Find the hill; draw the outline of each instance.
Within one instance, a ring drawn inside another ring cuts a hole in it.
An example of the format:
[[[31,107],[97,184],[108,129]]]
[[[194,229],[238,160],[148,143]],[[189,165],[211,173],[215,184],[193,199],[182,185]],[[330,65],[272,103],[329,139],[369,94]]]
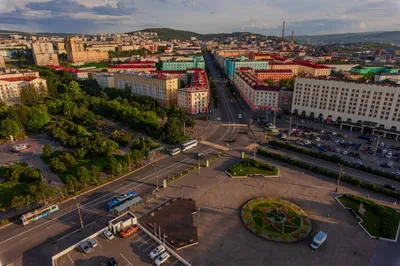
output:
[[[221,33],[213,34],[202,34],[194,32],[188,31],[179,30],[168,28],[148,28],[140,30],[126,33],[131,34],[141,32],[156,32],[158,37],[163,40],[179,39],[180,40],[190,40],[191,37],[195,37],[202,40],[206,40],[223,38],[232,37],[239,37],[245,35],[254,35],[258,37],[266,37],[262,35],[254,33],[246,32]]]
[[[81,34],[71,33],[45,33],[47,32],[40,33],[28,32],[16,31],[4,30],[0,30],[0,36],[15,34],[25,36],[57,36],[61,37],[72,36],[78,36]]]
[[[296,36],[295,39],[298,42],[307,43],[311,42],[313,44],[321,44],[346,43],[372,42],[379,43],[389,43],[393,44],[400,45],[400,31],[390,31],[386,32],[375,32],[353,33],[340,34],[318,35],[308,35]]]

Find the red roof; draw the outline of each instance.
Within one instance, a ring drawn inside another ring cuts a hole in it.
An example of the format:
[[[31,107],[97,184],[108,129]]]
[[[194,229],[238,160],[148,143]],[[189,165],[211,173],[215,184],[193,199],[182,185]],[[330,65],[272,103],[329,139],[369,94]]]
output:
[[[294,62],[300,65],[309,67],[317,69],[330,69],[330,67],[326,66],[313,63],[309,61],[296,61]]]
[[[235,70],[243,70],[241,71],[249,70],[253,70],[253,68],[249,67],[240,67]]]
[[[149,65],[115,65],[107,67],[110,69],[114,68],[121,69],[144,69],[142,68],[154,69],[155,71],[155,66]]]
[[[119,65],[155,65],[155,63],[156,62],[147,60],[145,61],[138,61],[124,62]]]
[[[260,84],[258,85],[253,87],[254,90],[259,90],[274,91],[280,91],[280,87],[273,86],[269,86]]]
[[[280,55],[275,55],[272,57],[276,60],[282,61],[286,61],[289,59],[279,56]]]
[[[53,69],[58,70],[56,71],[62,70],[72,73],[82,73],[87,71],[78,70],[80,69],[70,68],[60,66],[48,65],[48,67]]]
[[[258,73],[292,73],[292,70],[288,69],[284,69],[286,70],[256,70],[253,72]]]
[[[12,82],[25,81],[29,82],[33,80],[38,79],[37,77],[23,77],[7,78],[1,78],[0,76],[0,80],[5,81]]]
[[[153,72],[151,73],[162,74],[185,74],[187,73],[183,70],[155,70],[150,72]]]

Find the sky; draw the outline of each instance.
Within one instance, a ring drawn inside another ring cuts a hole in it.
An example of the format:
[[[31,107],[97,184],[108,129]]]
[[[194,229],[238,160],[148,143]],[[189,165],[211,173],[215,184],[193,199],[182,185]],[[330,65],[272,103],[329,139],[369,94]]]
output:
[[[203,33],[215,33],[224,32],[247,31],[269,35],[281,35],[282,21],[286,21],[286,35],[290,35],[292,30],[297,35],[312,35],[338,33],[400,30],[400,0],[0,0],[0,30],[13,30],[33,32],[81,33],[92,34],[103,32],[126,32],[155,27],[166,27]]]

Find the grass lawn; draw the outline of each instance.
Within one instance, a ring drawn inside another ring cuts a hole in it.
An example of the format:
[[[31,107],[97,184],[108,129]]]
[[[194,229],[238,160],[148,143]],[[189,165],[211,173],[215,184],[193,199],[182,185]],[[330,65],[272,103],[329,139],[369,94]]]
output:
[[[208,121],[207,115],[202,115],[194,117],[195,121],[196,120]]]
[[[363,219],[362,226],[373,236],[381,237],[385,238],[394,239],[396,238],[397,230],[400,220],[400,214],[397,212],[395,224],[397,225],[392,228],[390,236],[381,234],[383,233],[380,230],[380,225],[382,217],[376,213],[372,207],[364,203],[364,207],[366,211],[364,218],[358,211],[359,211],[360,202],[352,198],[347,197],[343,196],[337,199],[345,206],[352,209]]]
[[[267,164],[252,160],[253,159],[245,159],[240,162],[228,168],[228,172],[233,176],[242,176],[256,174],[261,174],[265,176],[277,175],[278,173],[278,168],[271,166]]]
[[[2,182],[4,183],[0,183],[0,205],[3,206],[8,206],[11,202],[11,201],[14,196],[25,195],[29,194],[29,184],[25,183],[18,183],[18,184],[14,186],[9,182]]]

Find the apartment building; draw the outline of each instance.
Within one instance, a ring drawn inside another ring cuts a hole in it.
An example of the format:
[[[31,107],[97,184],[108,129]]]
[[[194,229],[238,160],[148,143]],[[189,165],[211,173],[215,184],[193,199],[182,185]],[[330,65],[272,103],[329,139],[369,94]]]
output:
[[[162,62],[162,70],[185,70],[194,68],[198,68],[205,69],[205,62],[203,57],[201,56],[195,56],[188,58],[184,61],[173,59],[169,61]]]
[[[351,69],[351,73],[355,74],[359,74],[363,75],[372,73],[376,74],[385,73],[398,73],[398,68],[385,67],[381,66],[375,66],[361,67],[357,66],[352,68]]]
[[[158,74],[163,74],[172,78],[178,78],[180,81],[182,86],[188,84],[188,78],[187,71],[181,70],[154,70],[156,71],[151,71],[151,73]]]
[[[117,89],[125,89],[125,87],[130,87],[133,94],[149,96],[153,99],[157,100],[162,106],[175,105],[177,104],[177,93],[179,86],[179,80],[176,78],[172,78],[162,74],[143,73],[136,73],[128,71],[114,73],[115,85]]]
[[[400,85],[400,73],[382,73],[378,75],[375,75],[374,81],[377,82],[383,82],[388,80],[398,84]]]
[[[73,63],[82,63],[95,62],[107,60],[109,59],[108,52],[109,51],[103,51],[96,49],[90,51],[86,51],[83,44],[83,40],[80,38],[73,37],[69,38],[65,38],[65,48],[67,52],[67,56],[68,60],[69,61]]]
[[[263,111],[272,109],[273,110],[278,110],[279,106],[279,94],[280,88],[259,84],[256,78],[250,73],[242,71],[236,71],[234,78],[234,83],[236,87],[240,93],[242,97],[253,111]]]
[[[35,65],[41,66],[52,65],[59,65],[58,55],[54,52],[53,45],[52,43],[39,43],[37,42],[32,44],[32,51],[34,59]]]
[[[291,70],[295,76],[300,74],[305,73],[315,76],[329,76],[331,73],[331,68],[327,66],[316,64],[306,61],[295,61],[291,62],[283,63],[276,62],[270,63],[270,70]]]
[[[73,68],[69,68],[60,66],[48,65],[48,67],[57,70],[62,70],[66,71],[71,74],[74,80],[83,80],[88,79],[88,72]]]
[[[257,78],[258,82],[262,82],[265,80],[276,82],[276,83],[282,80],[288,79],[292,79],[293,77],[293,72],[290,70],[255,70],[254,73],[255,77]]]
[[[267,60],[263,60],[259,61],[251,60],[246,57],[242,56],[238,58],[226,58],[225,63],[225,71],[230,79],[232,80],[233,79],[235,75],[236,69],[241,68],[247,67],[251,68],[255,70],[267,70],[268,68],[268,62]]]
[[[101,88],[115,88],[115,82],[114,75],[115,74],[111,73],[97,72],[99,73],[94,73],[92,77],[96,80]]]
[[[140,72],[146,72],[155,71],[156,69],[156,67],[151,65],[136,65],[122,64],[120,65],[113,65],[108,67],[107,71],[111,73],[113,73],[123,71],[128,72],[128,71],[133,73],[135,72],[139,73]]]
[[[13,69],[7,69],[4,71],[0,72],[0,79],[5,78],[12,78],[31,77],[35,77],[39,78],[39,72],[37,71],[33,71],[29,69],[19,69],[21,70]]]
[[[21,77],[5,78],[0,76],[0,101],[4,101],[10,103],[18,103],[19,99],[20,90],[24,87],[30,85],[37,89],[42,86],[47,90],[47,85],[46,80],[41,78],[35,77]]]
[[[192,70],[188,70],[187,73],[188,79],[190,79],[190,85],[187,86],[178,90],[178,107],[185,109],[186,113],[194,115],[200,113],[208,113],[209,107],[209,89],[207,76],[204,70],[200,69],[194,69]]]
[[[349,127],[350,130],[359,130],[368,133],[372,133],[381,132],[386,135],[387,130],[400,130],[400,87],[396,86],[383,85],[378,83],[358,83],[349,81],[337,80],[326,78],[309,78],[297,77],[295,83],[293,98],[292,113],[304,116],[308,116],[326,120],[328,122],[337,122]]]
[[[0,55],[0,69],[2,69],[6,68],[4,57]]]

